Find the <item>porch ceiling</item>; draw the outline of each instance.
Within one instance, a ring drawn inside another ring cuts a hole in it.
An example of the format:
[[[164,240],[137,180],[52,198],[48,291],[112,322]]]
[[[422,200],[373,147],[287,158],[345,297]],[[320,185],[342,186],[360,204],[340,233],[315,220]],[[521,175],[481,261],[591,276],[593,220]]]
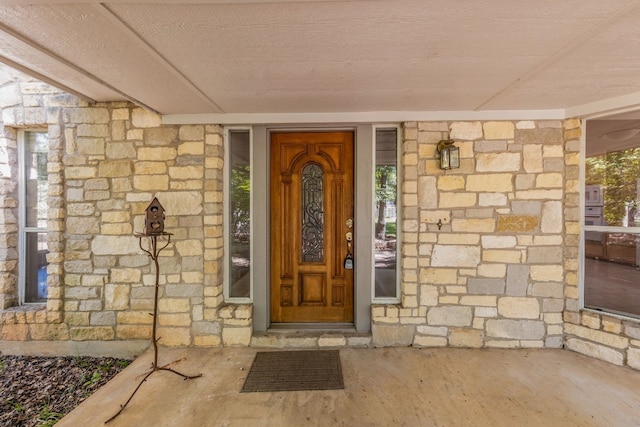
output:
[[[63,88],[96,101],[130,100],[163,114],[319,113],[394,111],[564,110],[618,97],[640,94],[640,0],[542,0],[532,1],[494,0],[479,2],[455,0],[313,0],[171,1],[7,0],[0,7],[0,60]]]

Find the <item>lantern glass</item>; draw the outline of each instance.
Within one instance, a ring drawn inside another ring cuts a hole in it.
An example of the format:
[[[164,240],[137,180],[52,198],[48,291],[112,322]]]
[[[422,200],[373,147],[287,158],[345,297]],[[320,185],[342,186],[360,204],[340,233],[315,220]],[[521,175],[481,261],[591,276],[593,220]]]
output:
[[[441,150],[440,155],[441,169],[450,169],[450,160],[449,149],[445,148]]]
[[[460,166],[459,151],[459,147],[452,146],[448,148],[449,156],[449,169],[453,169],[461,167]]]

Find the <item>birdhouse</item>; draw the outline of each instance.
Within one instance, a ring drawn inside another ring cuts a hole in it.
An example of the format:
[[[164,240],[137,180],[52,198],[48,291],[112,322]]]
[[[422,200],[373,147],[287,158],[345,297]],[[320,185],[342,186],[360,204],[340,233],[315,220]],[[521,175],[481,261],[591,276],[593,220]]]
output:
[[[156,197],[155,197],[146,209],[145,225],[144,234],[147,235],[158,235],[163,234],[164,230],[164,221],[165,217],[164,213],[164,209]]]

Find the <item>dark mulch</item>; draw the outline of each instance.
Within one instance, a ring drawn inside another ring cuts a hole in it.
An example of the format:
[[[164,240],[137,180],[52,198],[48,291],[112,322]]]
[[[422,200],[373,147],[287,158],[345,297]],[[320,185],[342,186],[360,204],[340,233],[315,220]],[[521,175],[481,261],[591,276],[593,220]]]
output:
[[[49,426],[54,424],[128,365],[131,360],[109,358],[75,357],[44,357],[0,355],[0,426],[20,427],[25,426]]]

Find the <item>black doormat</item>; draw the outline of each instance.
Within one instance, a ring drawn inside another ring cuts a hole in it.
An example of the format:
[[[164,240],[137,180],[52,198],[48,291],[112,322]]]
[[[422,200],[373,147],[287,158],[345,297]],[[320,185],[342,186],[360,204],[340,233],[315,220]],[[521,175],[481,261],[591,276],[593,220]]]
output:
[[[288,351],[258,352],[241,391],[246,392],[295,391],[302,390],[328,390],[343,389],[344,387],[338,350],[306,350],[304,351]]]

